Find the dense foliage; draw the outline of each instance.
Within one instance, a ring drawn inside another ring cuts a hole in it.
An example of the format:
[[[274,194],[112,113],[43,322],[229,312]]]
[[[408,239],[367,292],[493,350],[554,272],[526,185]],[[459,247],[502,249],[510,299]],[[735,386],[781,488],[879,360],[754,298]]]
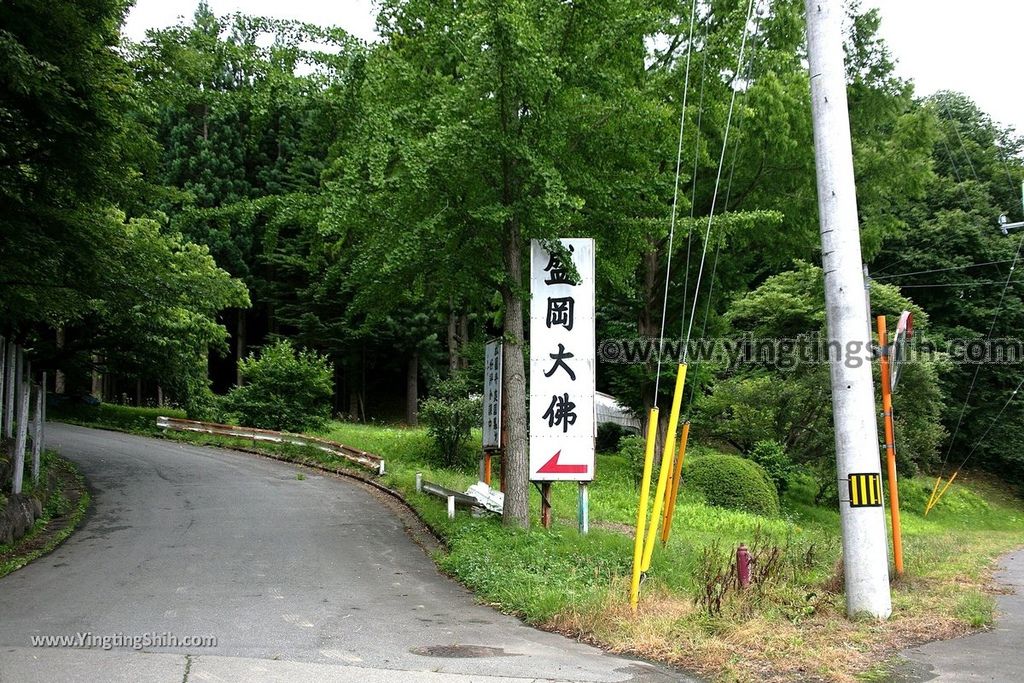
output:
[[[330,416],[329,401],[332,391],[333,368],[327,359],[310,350],[296,350],[289,340],[281,340],[270,345],[240,361],[239,372],[244,384],[234,387],[221,401],[222,420],[230,423],[271,430],[301,432],[322,427]]]
[[[722,454],[708,454],[693,460],[686,472],[685,484],[694,488],[702,493],[706,502],[714,506],[744,511],[767,516],[774,516],[779,514],[779,497],[767,472],[755,462],[738,456]]]
[[[478,393],[483,341],[504,338],[508,522],[527,520],[526,258],[531,238],[590,235],[598,244],[598,339],[684,335],[724,340],[785,339],[808,351],[824,324],[808,81],[801,0],[776,0],[748,17],[741,2],[690,3],[385,0],[378,5],[378,43],[366,45],[340,29],[243,15],[217,16],[202,2],[191,19],[129,44],[118,37],[126,6],[118,0],[28,1],[0,6],[0,192],[1,333],[31,347],[36,367],[62,371],[68,394],[96,393],[137,403],[176,402],[194,415],[210,415],[219,393],[244,420],[297,427],[309,415],[416,422],[421,406],[435,420],[438,404],[420,402],[424,379],[466,371]],[[893,325],[902,309],[914,311],[918,333],[936,341],[943,351],[907,365],[895,399],[897,451],[902,472],[951,470],[966,460],[1024,479],[1024,407],[1012,402],[996,426],[989,420],[1017,383],[1017,365],[965,363],[944,351],[947,341],[1005,336],[1024,326],[1024,304],[1009,271],[1021,242],[994,229],[999,213],[1019,221],[1024,142],[954,92],[915,99],[912,83],[899,79],[878,32],[879,14],[850,3],[846,37],[847,71],[863,250],[873,277],[871,303]],[[827,365],[759,357],[746,362],[692,359],[686,408],[697,438],[715,438],[775,469],[796,466],[813,471],[826,490],[833,479]],[[293,362],[319,354],[305,406],[282,423],[254,379],[245,385],[248,349],[289,339]],[[674,363],[662,364],[661,397],[654,394],[654,362],[600,364],[597,385],[638,412],[667,401]],[[688,82],[676,232],[669,240],[683,85]],[[671,266],[664,319],[660,298]]]
[[[437,381],[432,388],[430,396],[421,403],[420,415],[443,465],[450,467],[461,467],[476,460],[473,453],[466,453],[472,429],[478,425],[482,419],[482,406],[479,397],[470,395],[470,384],[463,375],[456,374],[451,377]]]

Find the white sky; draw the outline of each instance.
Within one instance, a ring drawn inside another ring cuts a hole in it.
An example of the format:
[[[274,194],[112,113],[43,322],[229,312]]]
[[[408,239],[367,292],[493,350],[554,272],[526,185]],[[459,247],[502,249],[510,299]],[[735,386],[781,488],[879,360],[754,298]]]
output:
[[[914,81],[918,95],[927,95],[943,88],[966,93],[998,122],[1013,126],[1024,135],[1024,84],[1021,77],[1024,66],[1021,33],[1024,28],[1024,0],[863,0],[864,7],[879,7],[882,17],[881,33],[897,61],[897,73]],[[219,15],[240,11],[248,14],[295,19],[323,25],[336,25],[365,40],[375,40],[373,0],[208,0],[212,10]],[[198,0],[137,0],[124,29],[129,38],[140,39],[147,28],[160,28],[176,23],[179,16],[191,17]]]

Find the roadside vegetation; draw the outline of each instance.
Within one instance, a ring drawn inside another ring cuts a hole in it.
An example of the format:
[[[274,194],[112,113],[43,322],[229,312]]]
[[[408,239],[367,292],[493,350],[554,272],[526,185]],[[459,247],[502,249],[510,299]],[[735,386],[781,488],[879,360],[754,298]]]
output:
[[[56,487],[47,497],[41,515],[26,534],[10,544],[0,544],[0,578],[22,567],[32,561],[52,551],[71,535],[84,518],[90,503],[90,498],[85,481],[75,465],[52,451],[43,451],[41,458],[40,469],[41,481],[46,481],[52,471],[55,475],[54,479]],[[22,492],[27,495],[33,495],[33,487],[30,480]],[[0,502],[6,502],[1,495]],[[135,424],[142,422],[140,417]]]
[[[385,456],[388,471],[378,482],[399,493],[445,544],[434,556],[441,569],[476,592],[482,602],[543,628],[558,631],[616,651],[665,662],[723,681],[800,680],[852,681],[867,670],[877,674],[896,660],[900,649],[918,642],[954,637],[992,624],[994,603],[990,574],[998,556],[1024,543],[1024,505],[1004,483],[982,473],[964,474],[927,518],[922,514],[933,480],[907,477],[901,481],[906,575],[893,581],[894,616],[886,623],[846,620],[839,563],[841,551],[836,507],[815,502],[818,486],[805,472],[792,474],[780,499],[781,512],[767,516],[709,505],[690,480],[707,462],[727,457],[712,448],[696,444],[691,450],[669,543],[657,549],[643,589],[639,613],[632,615],[627,600],[638,492],[631,458],[618,452],[599,454],[597,476],[591,487],[591,532],[581,537],[576,530],[576,488],[570,484],[553,485],[554,524],[548,531],[539,527],[539,496],[531,490],[531,529],[509,529],[494,517],[475,518],[462,511],[449,521],[443,500],[415,492],[415,475],[458,491],[477,481],[471,456],[453,468],[426,429],[332,421],[317,435]],[[93,408],[100,419],[92,423],[87,411],[78,411],[76,421],[157,436],[153,412],[124,407]],[[257,448],[282,459],[349,471],[354,465],[316,450],[260,444]],[[736,591],[731,565],[737,545],[746,543],[755,557],[753,586],[745,592]],[[249,441],[171,432],[165,436],[194,443],[253,449]],[[465,456],[478,452],[480,433],[473,429]]]

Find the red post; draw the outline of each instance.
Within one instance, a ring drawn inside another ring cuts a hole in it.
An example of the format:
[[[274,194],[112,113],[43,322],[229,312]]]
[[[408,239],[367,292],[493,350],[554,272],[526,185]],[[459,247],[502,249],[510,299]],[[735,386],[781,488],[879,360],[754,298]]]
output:
[[[736,554],[737,572],[738,582],[741,589],[749,587],[750,581],[750,555],[746,546],[741,543],[738,548]]]
[[[487,451],[484,456],[484,481],[489,487],[491,484],[492,473],[491,470],[491,453]]]
[[[552,520],[550,501],[551,482],[543,482],[541,485],[541,523],[544,528],[550,528]]]

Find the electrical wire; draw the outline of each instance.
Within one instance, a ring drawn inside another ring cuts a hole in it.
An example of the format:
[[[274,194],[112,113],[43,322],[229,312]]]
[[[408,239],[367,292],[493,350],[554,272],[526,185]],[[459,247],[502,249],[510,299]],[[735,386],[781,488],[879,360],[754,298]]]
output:
[[[690,218],[694,218],[695,207],[700,145],[702,134],[702,119],[705,87],[706,81],[707,53],[707,39],[710,22],[710,16],[705,19],[702,37],[702,57],[701,80],[693,157],[694,165],[691,179],[692,185],[690,208],[689,214]],[[687,241],[686,262],[684,276],[684,284],[682,302],[683,308],[680,320],[680,328],[679,337],[683,337],[686,319],[686,305],[689,291],[688,286],[690,270],[692,239],[692,224],[687,231]]]
[[[877,281],[890,279],[909,276],[961,270],[970,268],[987,266],[1012,262],[1014,259],[1006,259],[980,263],[975,263],[958,266],[909,272],[882,276],[874,275],[871,278]]]
[[[663,346],[669,286],[671,274],[671,267],[677,211],[679,190],[679,181],[681,168],[683,139],[684,134],[691,59],[693,40],[693,33],[696,10],[697,0],[693,0],[691,9],[683,94],[681,109],[674,182],[674,188],[670,222],[669,241],[666,264],[666,271],[658,350],[654,400],[657,407],[660,384],[661,356],[660,350]]]
[[[951,283],[935,283],[913,284],[896,284],[896,286],[902,289],[911,288],[931,288],[954,287],[967,287],[984,286],[998,284],[1004,284],[1003,280],[992,280],[988,281],[974,281]],[[1015,285],[1021,281],[1014,281]]]
[[[729,133],[732,122],[737,93],[735,85],[735,78],[741,74],[744,64],[743,59],[747,41],[752,13],[754,5],[754,0],[749,0],[743,30],[735,74],[731,89],[731,96],[715,182],[711,205],[704,237],[701,258],[694,293],[694,303],[698,299],[707,253],[707,249],[717,201],[729,138]],[[683,363],[687,361],[690,340],[697,306],[693,305],[691,309],[683,351]]]
[[[939,100],[953,128],[965,158],[970,168],[975,181],[980,185],[981,183],[973,163],[967,150],[959,129],[959,121],[955,120],[951,113],[945,100]]]
[[[965,458],[961,462],[955,471],[959,471],[966,463],[988,436],[1007,408],[1014,399],[1024,384],[1024,378],[1022,378],[1005,402],[1000,410],[990,423],[987,429],[980,439],[975,442],[974,446]]]
[[[978,364],[975,369],[972,380],[962,406],[954,432],[950,438],[939,472],[939,479],[943,475],[956,438],[959,432],[965,412],[977,380],[982,365]],[[986,343],[990,340],[1003,305],[1006,292],[1009,286],[1024,243],[1024,234],[1022,234],[1005,282],[994,314],[991,320],[988,332],[986,336]]]

